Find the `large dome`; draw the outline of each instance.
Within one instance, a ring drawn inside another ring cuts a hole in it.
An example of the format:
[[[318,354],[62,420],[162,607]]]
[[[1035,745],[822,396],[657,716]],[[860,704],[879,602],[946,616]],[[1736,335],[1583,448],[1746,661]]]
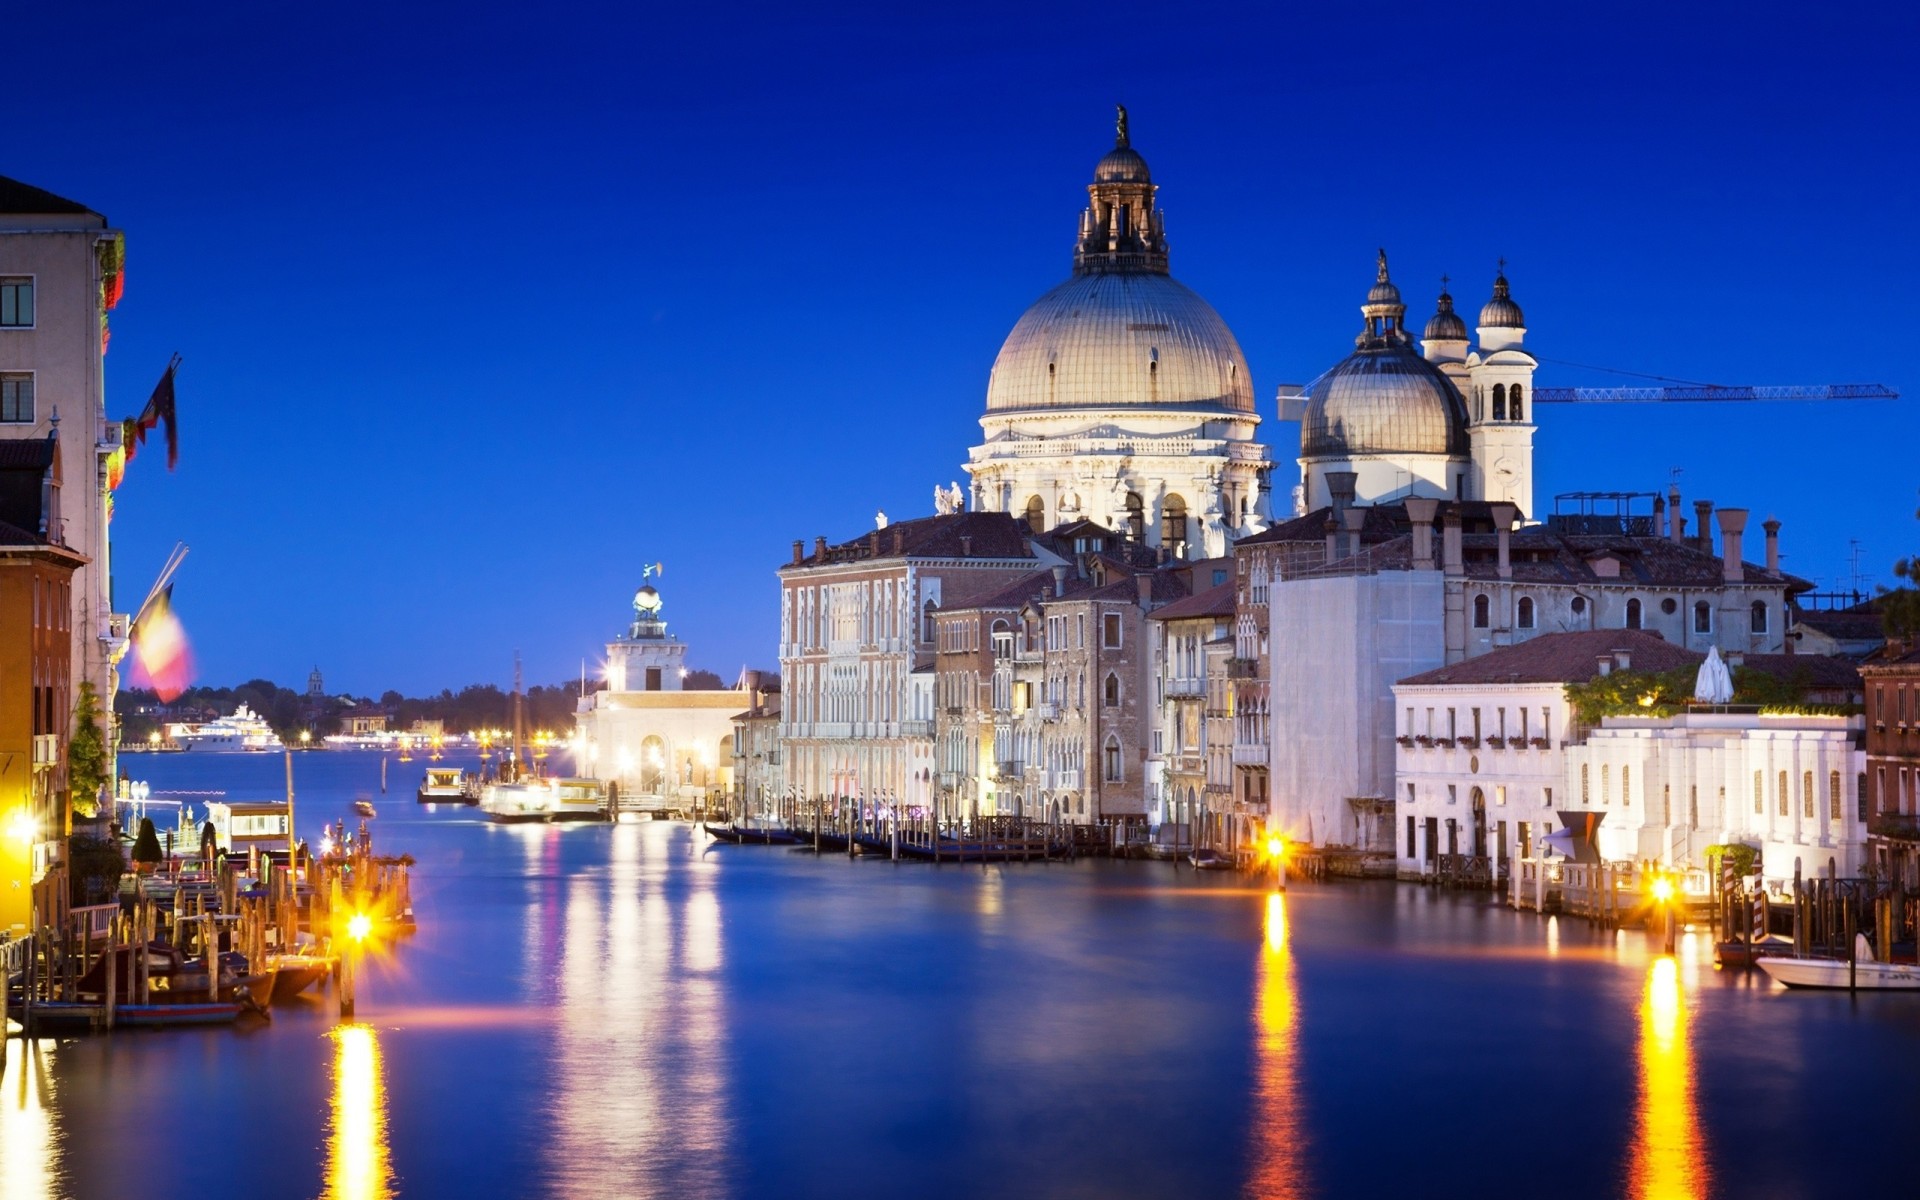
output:
[[[1447,376],[1401,341],[1362,348],[1322,376],[1312,388],[1301,428],[1301,456],[1309,458],[1409,453],[1462,456],[1469,452],[1465,402]]]
[[[1157,273],[1094,273],[1075,276],[1038,299],[1019,320],[999,351],[989,384],[987,412],[1076,408],[1210,408],[1239,413],[1254,412],[1253,393],[1244,356],[1227,325],[1204,299],[1169,276]]]

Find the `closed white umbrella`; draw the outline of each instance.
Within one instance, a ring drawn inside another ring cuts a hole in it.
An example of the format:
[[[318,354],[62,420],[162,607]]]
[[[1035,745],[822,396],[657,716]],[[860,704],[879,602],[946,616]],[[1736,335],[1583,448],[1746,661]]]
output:
[[[1694,700],[1709,704],[1727,704],[1732,700],[1734,690],[1730,672],[1718,653],[1717,647],[1713,647],[1698,671],[1694,693]]]

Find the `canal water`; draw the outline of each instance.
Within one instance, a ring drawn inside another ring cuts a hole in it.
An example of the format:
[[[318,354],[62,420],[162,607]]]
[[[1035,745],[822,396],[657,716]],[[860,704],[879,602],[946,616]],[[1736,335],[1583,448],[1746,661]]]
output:
[[[1703,935],[1664,958],[1641,932],[1609,933],[1405,885],[1295,885],[1282,897],[1242,880],[1135,862],[928,867],[711,843],[685,823],[493,827],[462,806],[418,806],[411,793],[424,763],[390,763],[391,792],[380,795],[378,753],[296,755],[299,830],[311,840],[361,792],[377,801],[376,848],[416,856],[417,933],[375,949],[361,975],[358,1022],[341,1025],[327,996],[275,1009],[271,1024],[212,1031],[158,1031],[8,1045],[0,1092],[0,1197],[1135,1197],[1775,1197],[1915,1195],[1920,1189],[1920,997],[1789,994],[1750,974],[1716,972]],[[280,758],[187,754],[126,758],[157,792],[271,796],[282,788]]]

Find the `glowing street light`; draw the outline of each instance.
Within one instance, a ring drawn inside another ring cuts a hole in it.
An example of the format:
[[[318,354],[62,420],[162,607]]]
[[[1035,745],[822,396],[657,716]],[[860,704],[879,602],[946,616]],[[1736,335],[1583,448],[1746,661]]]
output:
[[[1284,891],[1286,887],[1286,872],[1285,863],[1287,847],[1285,838],[1277,834],[1269,837],[1266,843],[1267,854],[1273,865],[1277,890]]]
[[[372,925],[370,918],[364,913],[355,913],[348,921],[347,931],[350,939],[357,944],[364,943],[371,933]]]
[[[6,821],[6,832],[9,837],[24,845],[31,845],[35,840],[37,832],[37,824],[31,814],[26,809],[18,809]]]

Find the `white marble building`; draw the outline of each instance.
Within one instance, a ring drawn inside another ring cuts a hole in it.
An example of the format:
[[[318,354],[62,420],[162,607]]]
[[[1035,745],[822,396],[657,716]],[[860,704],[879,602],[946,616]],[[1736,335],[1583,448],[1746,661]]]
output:
[[[1269,451],[1255,440],[1259,419],[1246,360],[1228,326],[1204,300],[1169,275],[1167,241],[1147,163],[1131,146],[1123,109],[1116,146],[1096,167],[1076,244],[1072,277],[1034,302],[1010,333],[992,366],[982,440],[967,462],[974,509],[1017,514],[1037,533],[1081,518],[1094,521],[1177,559],[1224,555],[1233,539],[1266,527],[1269,516]]]

